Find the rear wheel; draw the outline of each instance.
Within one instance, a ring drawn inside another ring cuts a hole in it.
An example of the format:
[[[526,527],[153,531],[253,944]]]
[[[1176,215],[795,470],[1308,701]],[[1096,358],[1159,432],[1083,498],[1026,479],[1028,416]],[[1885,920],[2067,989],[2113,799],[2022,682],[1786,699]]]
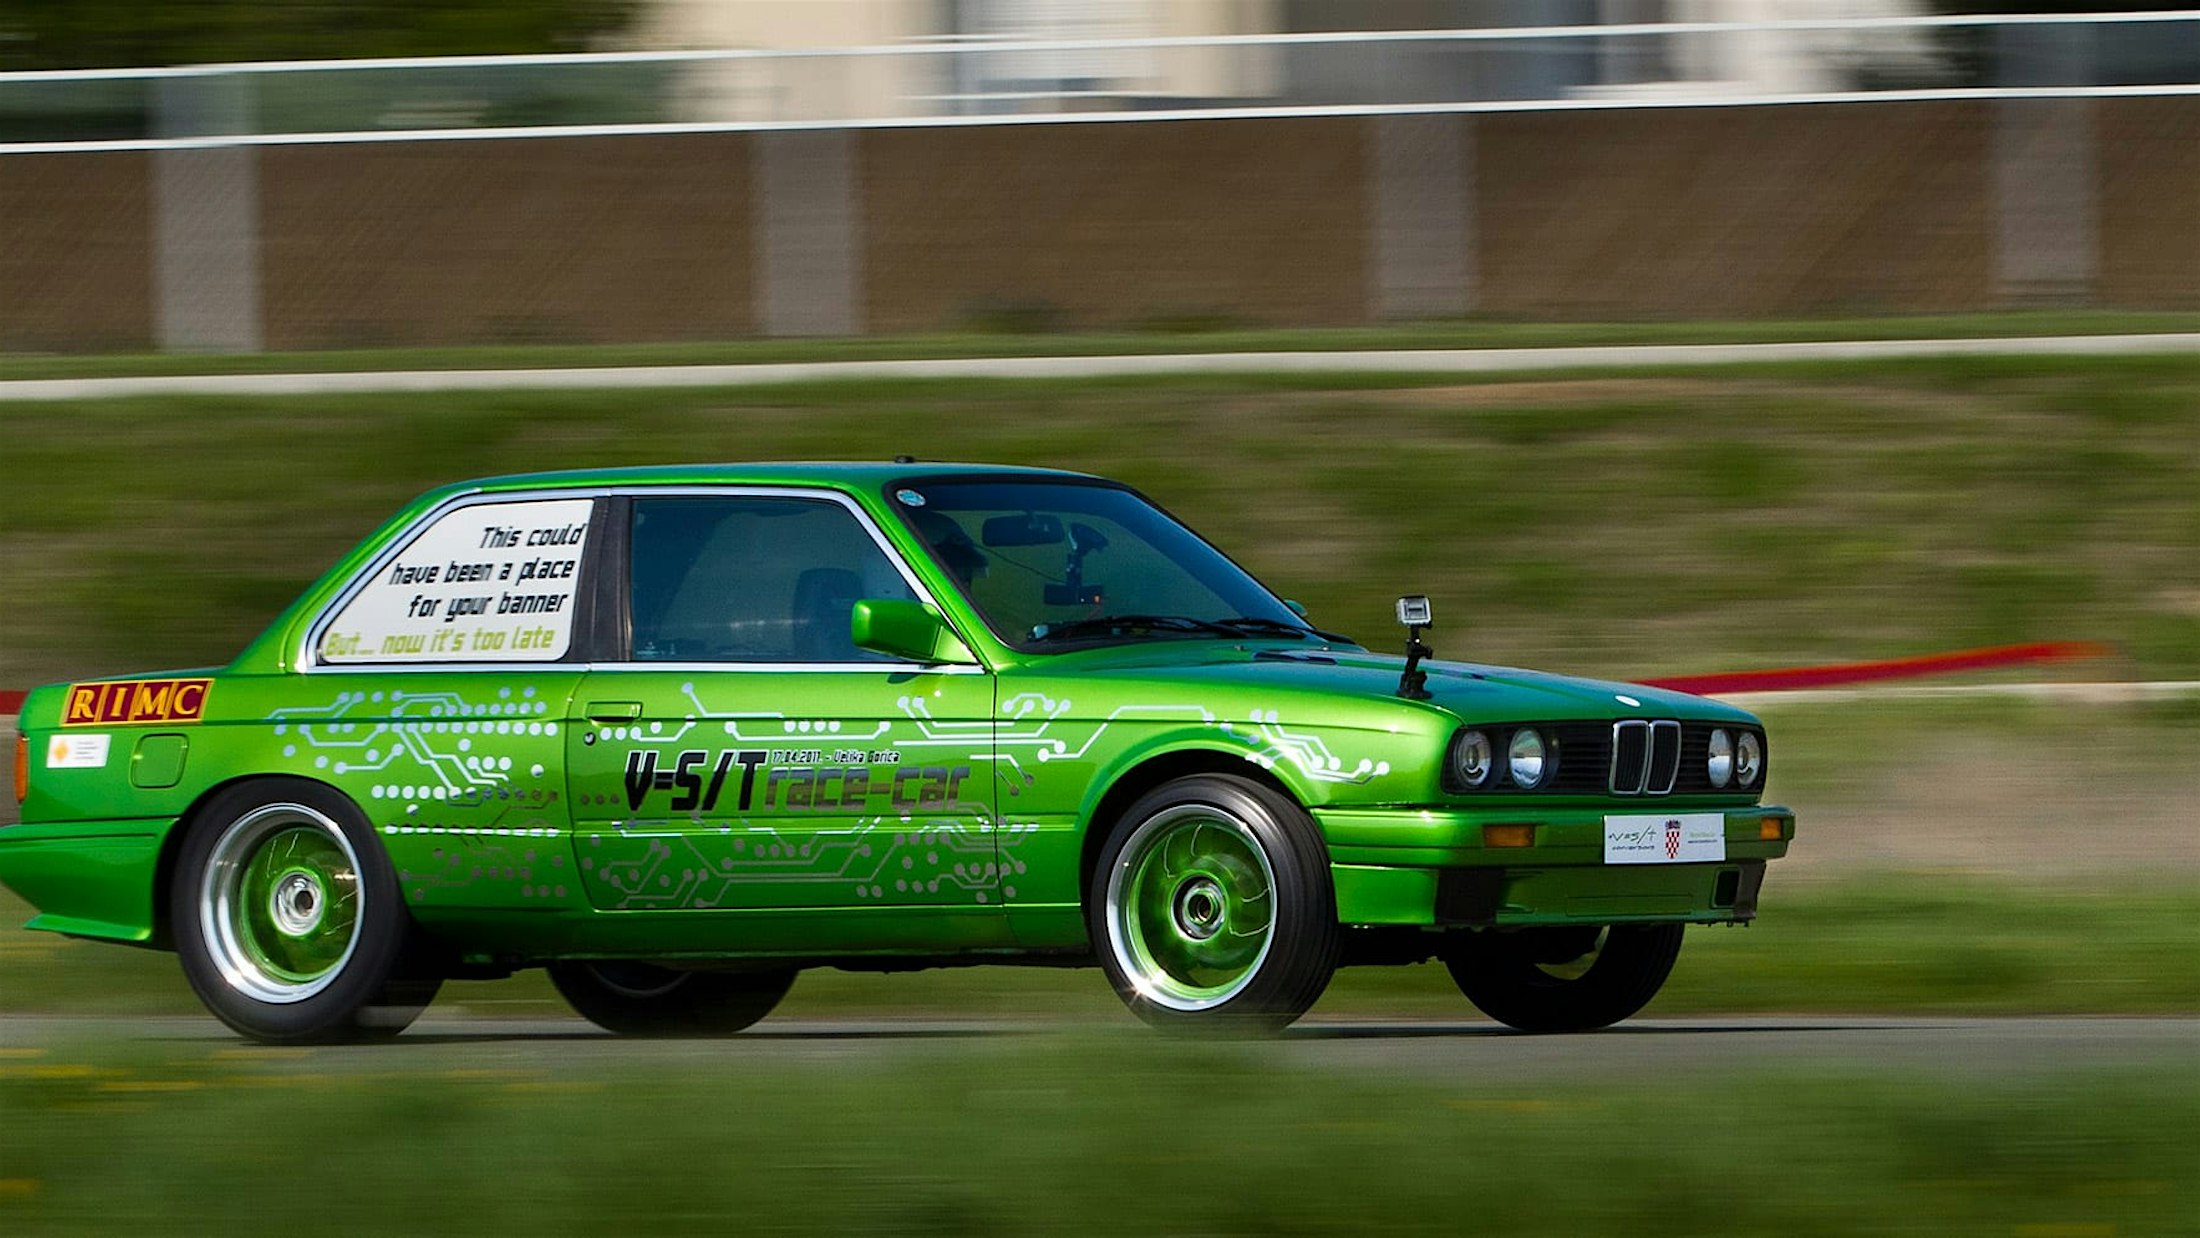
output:
[[[290,1043],[378,1038],[401,1032],[434,997],[441,979],[418,969],[417,933],[398,892],[395,874],[363,814],[346,797],[321,784],[285,779],[240,784],[217,795],[198,816],[178,858],[171,894],[171,927],[185,975],[207,1008],[232,1029],[260,1041]]]
[[[1487,1016],[1516,1029],[1533,1032],[1583,1031],[1608,1026],[1635,1014],[1657,994],[1675,964],[1684,932],[1680,923],[1523,930],[1511,933],[1486,932],[1463,936],[1449,945],[1444,960],[1460,990]]]
[[[1277,1030],[1297,1019],[1317,1000],[1335,970],[1340,939],[1325,849],[1307,814],[1287,797],[1262,784],[1231,776],[1206,775],[1174,780],[1139,800],[1115,826],[1100,856],[1088,905],[1089,926],[1105,972],[1131,1011],[1152,1025],[1172,1029]]]
[[[553,984],[579,1014],[606,1030],[630,1036],[702,1036],[728,1034],[745,1029],[767,1015],[788,992],[797,973],[793,968],[751,972],[682,971],[638,961],[570,961],[550,964],[548,970]]]

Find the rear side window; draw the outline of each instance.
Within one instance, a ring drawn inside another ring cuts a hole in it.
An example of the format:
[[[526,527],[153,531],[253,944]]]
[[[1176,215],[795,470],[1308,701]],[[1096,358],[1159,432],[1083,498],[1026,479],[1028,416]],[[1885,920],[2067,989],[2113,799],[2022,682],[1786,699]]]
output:
[[[436,519],[358,588],[324,629],[316,651],[324,664],[551,662],[563,659],[569,650],[593,501],[583,498],[470,504]]]
[[[758,496],[638,499],[632,505],[630,608],[633,658],[637,661],[785,663],[851,663],[895,661],[887,655],[857,648],[849,638],[851,610],[858,599],[914,599],[907,581],[853,513],[833,500]]]

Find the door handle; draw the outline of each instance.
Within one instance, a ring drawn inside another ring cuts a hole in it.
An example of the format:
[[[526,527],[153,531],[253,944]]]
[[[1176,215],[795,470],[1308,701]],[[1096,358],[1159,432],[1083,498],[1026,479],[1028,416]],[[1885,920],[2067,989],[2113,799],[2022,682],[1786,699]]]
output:
[[[598,722],[614,722],[636,720],[642,715],[642,705],[637,702],[592,702],[586,707],[585,716],[588,720]]]

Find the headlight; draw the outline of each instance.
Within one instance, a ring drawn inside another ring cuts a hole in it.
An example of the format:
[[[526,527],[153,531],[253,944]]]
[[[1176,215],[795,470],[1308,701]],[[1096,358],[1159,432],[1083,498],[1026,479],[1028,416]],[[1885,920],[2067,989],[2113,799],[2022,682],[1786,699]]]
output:
[[[1460,789],[1480,789],[1489,783],[1494,767],[1494,749],[1486,733],[1479,730],[1470,730],[1460,734],[1453,743],[1450,762],[1450,772],[1453,785]]]
[[[1508,766],[1513,783],[1523,789],[1533,789],[1544,781],[1547,771],[1546,747],[1543,737],[1534,728],[1522,728],[1514,732],[1508,750]]]
[[[1735,768],[1736,781],[1743,789],[1755,786],[1763,771],[1763,749],[1762,742],[1755,732],[1743,731],[1739,736],[1736,747]]]
[[[1732,734],[1723,728],[1713,730],[1709,736],[1706,766],[1707,777],[1714,788],[1726,788],[1732,779],[1734,771],[1734,744]]]

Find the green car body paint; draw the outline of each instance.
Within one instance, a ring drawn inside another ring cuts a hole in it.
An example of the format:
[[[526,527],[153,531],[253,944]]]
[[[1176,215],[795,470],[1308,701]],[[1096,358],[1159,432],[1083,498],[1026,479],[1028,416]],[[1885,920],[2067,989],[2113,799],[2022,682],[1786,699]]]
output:
[[[1096,478],[1047,470],[897,463],[616,469],[487,479],[425,494],[345,557],[228,667],[38,688],[19,718],[31,770],[20,824],[0,830],[0,879],[38,909],[31,928],[172,948],[214,1011],[245,1033],[276,1041],[377,1033],[402,1024],[441,980],[546,964],[621,1009],[621,1030],[745,1025],[804,966],[892,967],[958,962],[1096,962],[1140,1015],[1159,1023],[1280,1025],[1304,1010],[1338,963],[1445,959],[1462,977],[1522,974],[1531,1007],[1569,1010],[1558,1026],[1594,1026],[1633,1013],[1662,980],[1678,925],[1750,920],[1766,862],[1786,854],[1793,814],[1759,804],[1767,752],[1760,722],[1732,706],[1652,688],[1374,652],[1323,632],[1136,491]]]

